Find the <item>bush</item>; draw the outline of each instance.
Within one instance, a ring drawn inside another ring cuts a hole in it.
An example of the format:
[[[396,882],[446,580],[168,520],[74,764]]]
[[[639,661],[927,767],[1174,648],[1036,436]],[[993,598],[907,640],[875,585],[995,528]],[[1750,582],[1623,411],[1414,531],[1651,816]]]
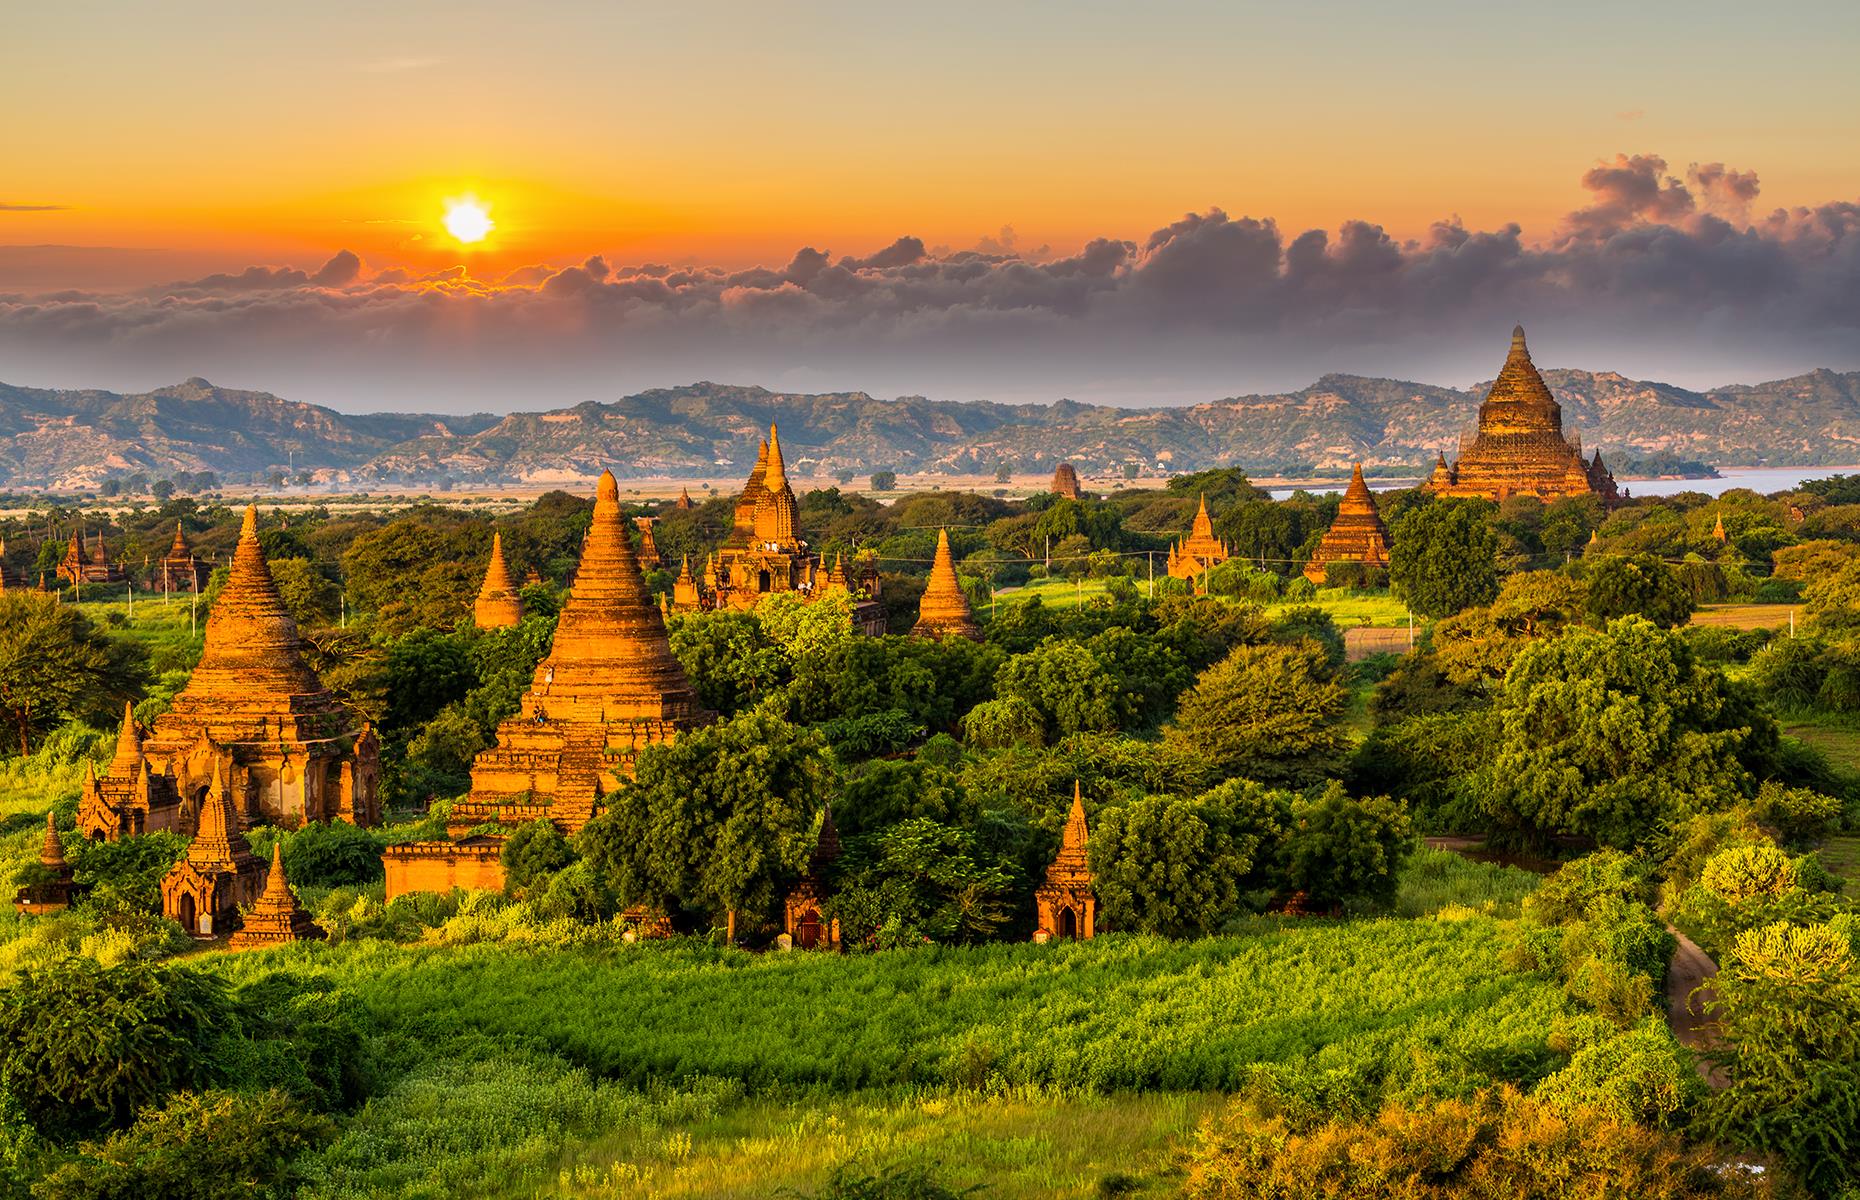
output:
[[[1566,1067],[1542,1083],[1533,1094],[1537,1100],[1568,1116],[1584,1108],[1599,1110],[1613,1120],[1670,1129],[1681,1128],[1692,1110],[1708,1091],[1689,1052],[1679,1045],[1663,1017],[1648,1015],[1628,1030],[1578,1049]]]
[[[1273,889],[1278,883],[1274,866],[1290,822],[1294,795],[1237,780],[1194,799],[1152,796],[1103,810],[1088,845],[1107,928],[1176,936],[1213,933],[1239,910],[1242,893],[1255,888]]]
[[[563,869],[576,859],[575,853],[553,822],[546,818],[540,818],[511,831],[500,851],[500,861],[504,868],[506,883],[509,888],[521,890]]]
[[[1759,896],[1775,897],[1793,888],[1796,883],[1796,870],[1786,853],[1774,846],[1758,844],[1733,847],[1720,852],[1707,861],[1700,876],[1700,885],[1727,903],[1734,904]]]
[[[1292,810],[1293,826],[1286,841],[1284,887],[1292,893],[1302,893],[1308,908],[1323,911],[1355,903],[1384,909],[1394,902],[1400,865],[1414,844],[1405,806],[1386,797],[1353,798],[1334,782],[1316,799],[1299,801]]]

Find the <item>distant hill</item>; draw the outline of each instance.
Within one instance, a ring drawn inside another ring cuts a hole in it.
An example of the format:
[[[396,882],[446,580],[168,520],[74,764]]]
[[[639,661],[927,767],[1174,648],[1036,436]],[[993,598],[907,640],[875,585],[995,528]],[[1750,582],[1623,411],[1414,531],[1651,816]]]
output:
[[[618,475],[735,478],[747,472],[769,423],[780,422],[790,467],[800,472],[991,472],[1004,462],[1016,470],[1044,472],[1063,459],[1095,472],[1134,464],[1180,472],[1235,465],[1258,474],[1336,470],[1358,460],[1369,466],[1421,468],[1472,426],[1483,387],[1465,390],[1349,375],[1327,375],[1296,393],[1240,396],[1182,408],[1129,409],[1064,401],[1045,406],[875,398],[864,393],[794,394],[706,382],[546,412],[496,415],[347,414],[262,393],[219,388],[199,379],[141,394],[0,387],[0,484],[25,487],[86,488],[115,475],[211,470],[230,480],[292,466],[329,481],[575,482],[611,467]],[[1726,466],[1832,465],[1860,461],[1860,372],[1817,371],[1791,379],[1698,392],[1611,374],[1552,368],[1543,374],[1564,407],[1566,427],[1612,458],[1668,457]]]

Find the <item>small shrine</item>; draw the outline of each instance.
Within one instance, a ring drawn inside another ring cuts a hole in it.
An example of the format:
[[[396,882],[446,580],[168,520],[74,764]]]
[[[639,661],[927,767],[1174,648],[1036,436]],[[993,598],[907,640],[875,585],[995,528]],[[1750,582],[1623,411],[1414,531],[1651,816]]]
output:
[[[156,570],[156,585],[165,593],[195,593],[201,588],[205,587],[211,571],[210,565],[197,557],[188,545],[181,523],[177,519],[174,538]]]
[[[833,863],[840,857],[841,847],[829,807],[824,811],[815,849],[810,857],[807,873],[786,898],[784,914],[784,930],[795,949],[840,949],[841,941],[838,918],[823,918],[821,909],[828,894],[827,879]]]
[[[947,529],[939,529],[937,545],[928,582],[920,600],[919,617],[911,630],[912,636],[936,639],[960,637],[975,641],[983,641],[983,631],[973,615],[972,608],[956,574]]]
[[[81,891],[75,883],[73,869],[64,857],[62,843],[56,831],[53,812],[48,811],[44,838],[38,861],[47,877],[20,887],[15,896],[14,905],[19,912],[34,915],[45,915],[67,909]]]
[[[1096,909],[1097,905],[1087,851],[1088,831],[1081,790],[1075,780],[1075,794],[1058,853],[1046,873],[1044,881],[1035,891],[1038,927],[1035,940],[1068,939],[1089,939],[1095,936]]]
[[[323,939],[326,934],[301,907],[287,880],[281,858],[281,843],[274,843],[272,860],[263,893],[245,916],[242,925],[230,940],[229,949],[239,950],[284,944],[295,941]]]
[[[100,530],[93,541],[85,538],[81,529],[73,530],[68,548],[56,569],[56,576],[74,585],[121,582],[125,577],[120,565],[109,562],[105,551],[103,534]]]
[[[1188,536],[1171,545],[1167,562],[1167,574],[1173,578],[1196,579],[1212,568],[1226,561],[1231,556],[1228,545],[1215,536],[1205,497],[1203,493]]]
[[[1357,562],[1369,567],[1386,568],[1390,543],[1388,530],[1363,476],[1361,464],[1357,462],[1333,524],[1323,537],[1302,574],[1320,586],[1327,581],[1329,567],[1340,562]]]
[[[233,795],[224,777],[217,775],[202,804],[196,833],[185,856],[161,881],[162,912],[196,937],[221,937],[239,928],[240,908],[252,905],[261,897],[266,884],[266,866],[252,851],[243,833]]]
[[[650,571],[658,569],[663,566],[663,559],[654,539],[653,529],[654,517],[635,517],[634,522],[639,532],[639,548],[637,553],[642,570]]]
[[[1055,470],[1049,490],[1062,498],[1073,500],[1081,500],[1084,494],[1079,477],[1073,465],[1068,462],[1061,462]]]
[[[484,579],[473,606],[474,624],[481,629],[503,628],[518,625],[523,617],[522,603],[518,589],[511,575],[501,544],[501,533],[495,532]]]

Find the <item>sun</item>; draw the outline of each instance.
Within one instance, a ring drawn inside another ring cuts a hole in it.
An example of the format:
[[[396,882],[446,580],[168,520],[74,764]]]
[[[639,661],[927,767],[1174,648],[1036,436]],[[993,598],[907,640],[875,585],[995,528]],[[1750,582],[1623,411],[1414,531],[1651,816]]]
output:
[[[465,244],[473,244],[483,241],[496,226],[489,214],[488,207],[473,197],[467,196],[447,201],[443,223],[447,231],[458,241]]]

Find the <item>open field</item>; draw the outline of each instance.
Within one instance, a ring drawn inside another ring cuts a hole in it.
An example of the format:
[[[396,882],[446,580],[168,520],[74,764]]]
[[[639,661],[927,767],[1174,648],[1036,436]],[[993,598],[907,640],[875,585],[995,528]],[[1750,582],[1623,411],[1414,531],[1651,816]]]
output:
[[[1860,771],[1860,729],[1846,725],[1827,722],[1799,720],[1782,724],[1782,732],[1822,752],[1835,764],[1849,770]]]
[[[1716,626],[1740,629],[1788,629],[1795,606],[1780,604],[1707,604],[1697,609],[1690,620],[1692,624],[1703,626]]]

